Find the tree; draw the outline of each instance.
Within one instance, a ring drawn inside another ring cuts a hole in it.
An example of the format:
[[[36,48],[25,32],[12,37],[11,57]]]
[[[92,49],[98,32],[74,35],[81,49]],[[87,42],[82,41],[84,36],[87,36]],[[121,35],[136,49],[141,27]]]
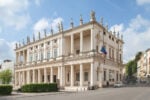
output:
[[[136,58],[132,60],[127,63],[126,68],[126,74],[129,76],[133,76],[133,74],[137,73],[137,63],[140,58],[142,54],[142,52],[138,52],[135,57]]]
[[[9,84],[11,82],[12,76],[12,71],[8,69],[6,70],[4,70],[0,72],[0,79],[2,82],[2,84]]]

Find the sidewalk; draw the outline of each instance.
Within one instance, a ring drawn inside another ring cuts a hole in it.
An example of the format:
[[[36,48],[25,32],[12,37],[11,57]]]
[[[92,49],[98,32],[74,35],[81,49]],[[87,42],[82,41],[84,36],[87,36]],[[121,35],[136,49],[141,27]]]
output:
[[[36,93],[26,93],[16,92],[12,92],[12,95],[7,96],[3,96],[3,97],[14,98],[21,98],[26,97],[39,96],[50,95],[54,95],[68,93],[74,93],[72,92],[64,91],[61,91],[57,92],[50,92]]]

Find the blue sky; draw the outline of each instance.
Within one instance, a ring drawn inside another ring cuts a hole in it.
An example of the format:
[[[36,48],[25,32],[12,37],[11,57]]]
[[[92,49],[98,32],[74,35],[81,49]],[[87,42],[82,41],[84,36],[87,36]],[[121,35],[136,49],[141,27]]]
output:
[[[15,42],[21,42],[26,39],[27,36],[31,36],[34,34],[36,35],[39,31],[43,32],[44,28],[45,30],[46,28],[48,33],[50,31],[50,27],[53,26],[54,30],[57,31],[57,23],[61,21],[62,21],[65,29],[68,29],[70,25],[70,19],[72,18],[76,27],[79,23],[80,14],[83,14],[82,15],[84,22],[88,22],[90,18],[90,11],[93,10],[96,12],[96,18],[98,22],[102,16],[104,19],[104,25],[108,24],[109,25],[109,29],[112,30],[115,28],[116,31],[120,31],[123,35],[125,44],[124,45],[124,62],[126,62],[134,57],[135,54],[139,51],[143,51],[150,47],[149,43],[150,41],[150,5],[150,0],[73,0],[19,0],[0,0],[0,61],[1,61],[5,59],[11,59],[13,60],[15,56],[13,50]]]

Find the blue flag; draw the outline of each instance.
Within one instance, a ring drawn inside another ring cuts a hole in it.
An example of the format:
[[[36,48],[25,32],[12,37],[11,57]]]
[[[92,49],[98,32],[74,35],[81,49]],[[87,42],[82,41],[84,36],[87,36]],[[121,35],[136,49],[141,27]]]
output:
[[[101,49],[101,52],[105,54],[106,56],[107,52],[105,46],[103,45]]]

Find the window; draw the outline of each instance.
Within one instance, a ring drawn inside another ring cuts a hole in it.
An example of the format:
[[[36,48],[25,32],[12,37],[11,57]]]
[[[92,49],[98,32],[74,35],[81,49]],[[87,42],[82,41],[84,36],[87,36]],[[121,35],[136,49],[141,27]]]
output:
[[[42,48],[44,44],[42,42],[41,46]]]
[[[112,48],[112,58],[114,61],[114,50]]]
[[[111,48],[109,48],[109,58],[111,58]]]
[[[103,35],[106,35],[106,32],[103,32]]]
[[[120,53],[120,63],[122,60],[122,55]]]
[[[35,61],[39,60],[38,59],[38,55],[39,54],[35,53]]]
[[[79,73],[80,72],[76,73],[76,81],[80,81],[79,77],[80,77]]]
[[[112,41],[114,41],[114,38],[112,38]]]
[[[69,83],[70,78],[69,80],[69,72],[67,75],[67,80]]]
[[[96,47],[96,52],[98,52],[98,44]]]
[[[111,39],[111,36],[109,34],[109,39]]]
[[[116,74],[116,79],[118,82],[118,71]]]
[[[76,54],[79,54],[80,52],[80,50],[76,50]]]
[[[41,52],[41,60],[43,60],[43,52]]]
[[[57,48],[55,48],[54,51],[54,58],[58,57],[57,56]]]
[[[50,59],[50,51],[47,51],[47,59]]]
[[[47,44],[48,46],[50,43],[50,41],[48,41]]]
[[[106,70],[104,70],[104,81],[106,81]]]
[[[30,54],[29,58],[30,56],[30,62],[32,62],[32,54]]]
[[[97,69],[97,81],[99,81],[99,73]]]
[[[84,72],[84,81],[88,81],[88,72]]]
[[[57,43],[57,39],[56,40],[55,38],[54,43]]]

